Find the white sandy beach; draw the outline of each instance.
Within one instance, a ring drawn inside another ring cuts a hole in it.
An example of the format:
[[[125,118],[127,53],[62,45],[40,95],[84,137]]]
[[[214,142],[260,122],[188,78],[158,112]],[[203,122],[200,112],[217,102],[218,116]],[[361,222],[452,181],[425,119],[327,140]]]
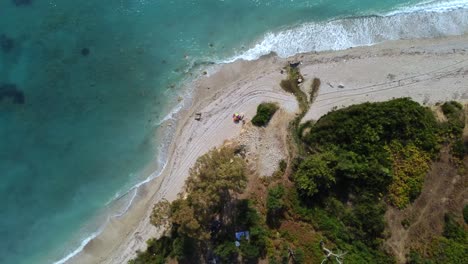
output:
[[[224,65],[214,73],[210,73],[193,83],[195,90],[193,105],[182,112],[178,122],[175,137],[169,151],[170,155],[169,161],[161,176],[140,188],[135,201],[128,213],[119,219],[114,219],[100,235],[89,243],[82,252],[69,262],[74,263],[125,263],[135,256],[135,251],[145,249],[147,239],[157,236],[159,230],[150,224],[149,219],[153,205],[161,199],[173,200],[182,189],[190,168],[195,162],[197,158],[212,148],[222,145],[225,141],[237,138],[243,129],[243,124],[233,124],[231,116],[234,112],[243,112],[248,120],[254,116],[258,104],[265,101],[277,102],[285,115],[293,116],[298,109],[297,103],[294,96],[283,91],[279,85],[280,81],[287,76],[280,71],[290,61],[301,61],[300,70],[306,80],[302,85],[303,91],[308,91],[313,78],[320,78],[322,83],[317,98],[303,120],[316,120],[331,110],[368,101],[382,101],[400,97],[409,97],[423,104],[430,105],[444,101],[453,100],[468,102],[468,35],[464,36],[436,39],[395,41],[368,47],[362,47],[332,52],[299,54],[292,58],[284,59],[271,55],[251,62],[239,61]],[[196,112],[202,113],[202,121],[193,120]],[[274,168],[278,163],[268,164]]]

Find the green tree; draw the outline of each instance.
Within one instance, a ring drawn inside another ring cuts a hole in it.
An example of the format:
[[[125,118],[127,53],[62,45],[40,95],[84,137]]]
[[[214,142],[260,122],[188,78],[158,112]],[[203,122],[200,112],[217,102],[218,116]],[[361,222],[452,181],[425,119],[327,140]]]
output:
[[[166,230],[170,230],[171,224],[170,218],[171,216],[171,203],[165,199],[163,199],[154,206],[153,209],[150,219],[151,224],[152,224],[157,227],[160,227]]]
[[[234,241],[225,241],[225,242],[217,246],[214,251],[216,255],[220,257],[223,263],[236,263],[237,261],[237,257],[239,252],[238,249],[235,244]]]
[[[179,219],[177,221],[174,210],[172,213],[174,222],[179,224],[180,231],[186,231],[189,236],[203,240],[209,239],[209,231],[206,223],[210,223],[213,216],[216,214],[220,215],[222,220],[226,220],[232,216],[233,212],[230,205],[234,195],[242,192],[246,184],[246,174],[245,163],[243,159],[235,154],[236,149],[229,147],[225,147],[220,149],[214,149],[199,158],[194,166],[190,171],[190,175],[186,183],[187,198],[177,206],[184,208],[177,210]]]
[[[175,226],[180,234],[193,238],[200,240],[205,240],[210,238],[209,233],[204,229],[200,223],[199,219],[200,217],[196,216],[194,208],[189,204],[188,200],[182,199],[178,199],[173,202],[172,207],[172,221]]]
[[[334,184],[336,182],[335,177],[335,167],[337,163],[337,159],[333,152],[327,151],[328,152],[321,153],[307,157],[303,162],[301,162],[297,171],[295,174],[295,179],[296,185],[300,192],[310,197],[314,196],[320,192],[327,192]]]

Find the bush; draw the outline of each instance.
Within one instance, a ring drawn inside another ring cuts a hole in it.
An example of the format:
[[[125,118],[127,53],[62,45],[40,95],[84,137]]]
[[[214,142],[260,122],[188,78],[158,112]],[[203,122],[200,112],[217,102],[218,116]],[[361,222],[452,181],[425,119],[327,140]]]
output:
[[[297,248],[295,251],[295,262],[293,263],[297,264],[301,264],[305,263],[305,255],[304,251],[300,248]]]
[[[463,108],[463,106],[459,103],[455,101],[445,102],[441,107],[443,112],[447,117],[448,118],[455,116],[458,116],[459,110],[460,112]]]
[[[278,227],[280,223],[280,220],[283,214],[285,209],[285,205],[284,198],[285,190],[283,186],[280,185],[273,188],[272,188],[268,191],[267,204],[267,220],[268,224],[272,227]]]
[[[392,156],[393,170],[393,180],[389,187],[389,199],[391,204],[401,209],[407,206],[411,202],[418,197],[422,189],[425,176],[430,167],[430,158],[428,154],[420,150],[412,144],[404,146],[397,142],[392,142],[388,148]]]
[[[465,142],[461,139],[456,139],[455,142],[453,142],[451,150],[452,155],[461,160],[461,159],[465,158],[464,157],[468,152],[468,142]]]
[[[278,109],[277,105],[273,103],[261,103],[257,108],[257,112],[255,116],[253,117],[252,122],[255,126],[265,126],[268,124],[272,117]]]
[[[314,78],[311,86],[310,97],[310,102],[312,103],[315,99],[317,97],[318,93],[321,83],[320,79],[318,78]]]
[[[444,218],[445,222],[444,231],[443,233],[446,238],[450,239],[462,244],[466,244],[468,242],[467,239],[467,233],[464,229],[456,220],[454,215],[450,214],[445,214]]]
[[[296,98],[299,104],[300,111],[305,113],[307,111],[309,104],[308,106],[307,95],[299,88],[298,81],[299,79],[303,79],[303,77],[297,67],[292,67],[288,66],[287,69],[288,74],[288,78],[280,82],[280,86],[287,92],[292,93]]]
[[[465,205],[463,209],[463,217],[466,224],[468,224],[468,205]]]
[[[440,237],[434,241],[431,246],[432,250],[431,250],[429,259],[438,264],[444,264],[448,263],[452,264],[465,263],[468,258],[468,251],[466,247],[466,244],[458,243],[455,241],[444,237]]]
[[[237,259],[238,254],[238,250],[234,242],[232,241],[227,241],[222,244],[218,245],[214,251],[214,253],[218,256],[219,256],[223,263],[230,263]]]
[[[283,186],[279,185],[277,186],[272,188],[268,191],[267,206],[267,210],[271,212],[276,212],[280,211],[284,209],[284,203],[283,198],[285,191]]]
[[[452,102],[447,102],[442,105],[441,108],[448,121],[441,125],[443,134],[451,139],[455,138],[456,139],[460,139],[461,135],[462,135],[465,124],[465,117],[463,111],[463,106],[457,102],[451,101]]]

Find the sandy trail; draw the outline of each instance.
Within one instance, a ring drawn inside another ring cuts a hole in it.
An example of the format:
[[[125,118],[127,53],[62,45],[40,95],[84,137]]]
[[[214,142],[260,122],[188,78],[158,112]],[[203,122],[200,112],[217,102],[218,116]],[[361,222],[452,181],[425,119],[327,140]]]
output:
[[[182,189],[190,168],[198,157],[227,140],[238,137],[242,129],[242,125],[232,123],[231,115],[235,112],[243,112],[248,120],[254,115],[258,104],[265,101],[277,102],[286,113],[293,114],[299,109],[293,95],[283,92],[278,83],[287,76],[279,72],[289,61],[271,55],[252,62],[240,61],[222,66],[217,72],[202,77],[192,84],[196,90],[192,106],[182,112],[178,122],[174,141],[169,151],[170,157],[168,164],[160,177],[139,189],[136,201],[127,214],[111,222],[103,233],[86,246],[83,252],[73,259],[70,263],[125,263],[130,259],[135,257],[135,250],[145,250],[146,240],[159,234],[157,228],[148,224],[152,206],[162,198],[173,200]],[[301,54],[289,59],[302,61],[300,68],[306,80],[302,88],[307,91],[313,78],[318,76],[321,80],[322,85],[316,100],[304,119],[316,119],[335,108],[368,101],[383,101],[398,97],[410,97],[421,103],[433,104],[439,101],[452,100],[468,101],[468,36],[441,39],[396,41],[370,47],[364,47],[334,52]],[[194,115],[198,112],[202,112],[202,121],[194,121]],[[337,88],[340,83],[345,88]]]

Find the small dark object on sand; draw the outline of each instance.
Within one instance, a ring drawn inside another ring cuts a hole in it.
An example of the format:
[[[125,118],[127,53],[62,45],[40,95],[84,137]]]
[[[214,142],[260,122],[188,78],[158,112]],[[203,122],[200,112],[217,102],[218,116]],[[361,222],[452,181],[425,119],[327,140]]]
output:
[[[24,96],[23,92],[17,89],[17,86],[14,84],[0,84],[0,100],[1,102],[4,97],[10,97],[13,99],[13,103],[18,104],[24,104],[25,99]]]
[[[32,0],[12,0],[12,2],[13,2],[15,6],[25,6],[30,5],[32,4]]]
[[[292,68],[296,68],[302,63],[300,62],[296,62],[294,63],[290,63],[290,67]]]
[[[4,34],[1,34],[0,37],[0,44],[1,50],[5,53],[9,53],[14,47],[14,43],[13,39],[12,39],[8,37]]]
[[[87,56],[91,53],[90,52],[89,48],[83,48],[81,51],[81,55],[83,56]]]

